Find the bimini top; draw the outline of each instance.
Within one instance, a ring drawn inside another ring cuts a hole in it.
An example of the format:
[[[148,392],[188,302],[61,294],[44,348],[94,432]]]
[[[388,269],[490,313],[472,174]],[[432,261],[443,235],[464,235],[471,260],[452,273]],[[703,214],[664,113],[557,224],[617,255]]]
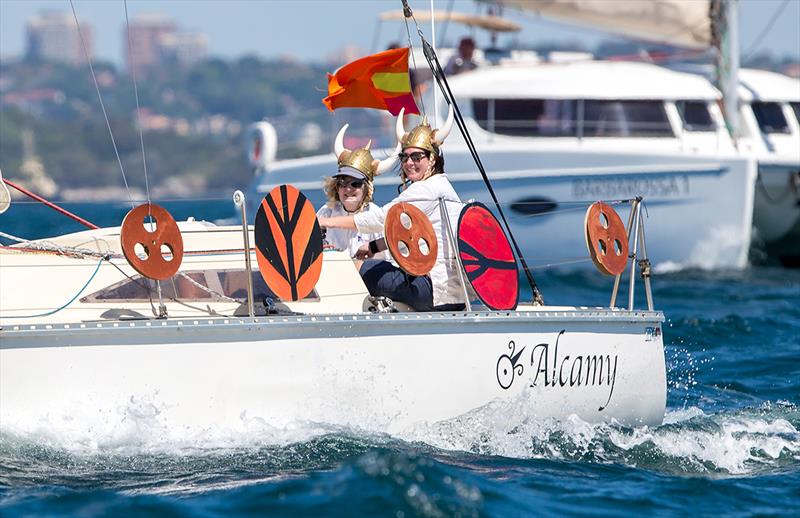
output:
[[[739,94],[743,101],[751,101],[755,100],[773,102],[800,102],[800,80],[770,71],[753,69],[740,69],[739,74],[740,83]]]
[[[605,99],[712,100],[720,97],[719,91],[704,78],[698,75],[674,71],[660,66],[644,63],[597,61],[586,62],[529,64],[525,65],[512,63],[500,66],[482,68],[450,78],[449,83],[455,95],[461,98],[515,99]]]

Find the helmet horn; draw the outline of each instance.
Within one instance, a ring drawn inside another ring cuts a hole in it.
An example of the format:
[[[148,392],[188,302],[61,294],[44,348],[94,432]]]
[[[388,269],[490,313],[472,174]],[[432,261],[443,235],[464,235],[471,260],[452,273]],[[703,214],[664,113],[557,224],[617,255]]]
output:
[[[406,133],[404,126],[403,120],[404,116],[405,108],[401,108],[397,118],[396,125],[396,137],[399,144],[403,139]]]
[[[449,135],[450,131],[451,132],[454,120],[454,108],[451,103],[449,110],[447,118],[445,122],[442,127],[436,130],[432,140],[437,146],[441,146]]]
[[[398,154],[402,151],[402,147],[400,142],[398,142],[396,147],[390,156],[385,159],[380,161],[375,168],[375,176],[380,175],[390,170],[396,163],[398,159]]]
[[[340,130],[337,135],[334,144],[334,152],[337,160],[341,159],[341,155],[348,150],[344,146],[344,135],[350,124],[345,124]]]

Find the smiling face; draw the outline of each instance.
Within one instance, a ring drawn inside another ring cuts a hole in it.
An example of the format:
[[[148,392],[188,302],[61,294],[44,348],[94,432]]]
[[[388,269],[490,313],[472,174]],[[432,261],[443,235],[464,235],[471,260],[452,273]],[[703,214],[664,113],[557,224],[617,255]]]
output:
[[[428,178],[432,173],[435,160],[428,151],[421,148],[413,147],[406,147],[400,155],[402,169],[408,179],[412,182],[420,181]]]
[[[359,208],[365,196],[366,190],[365,181],[347,176],[336,176],[336,186],[338,198],[348,212],[354,212]]]

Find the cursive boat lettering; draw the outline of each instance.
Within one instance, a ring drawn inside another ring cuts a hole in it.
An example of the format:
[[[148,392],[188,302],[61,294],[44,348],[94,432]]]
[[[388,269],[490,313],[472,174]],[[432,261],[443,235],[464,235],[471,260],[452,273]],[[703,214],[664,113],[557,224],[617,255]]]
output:
[[[535,387],[541,382],[544,387],[556,387],[607,386],[609,390],[607,399],[603,405],[599,407],[598,411],[604,410],[609,404],[613,394],[616,378],[618,362],[618,355],[566,355],[559,358],[559,343],[566,330],[561,330],[558,335],[552,348],[549,343],[539,343],[532,348],[530,364],[533,370],[530,386]]]

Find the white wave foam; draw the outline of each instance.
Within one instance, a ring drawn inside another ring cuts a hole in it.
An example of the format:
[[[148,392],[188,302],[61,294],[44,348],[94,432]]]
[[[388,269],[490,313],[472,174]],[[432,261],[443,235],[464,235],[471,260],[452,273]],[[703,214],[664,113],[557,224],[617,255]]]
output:
[[[405,441],[425,443],[436,448],[518,458],[538,458],[620,463],[679,473],[719,476],[752,474],[800,464],[800,434],[797,428],[799,410],[793,406],[777,403],[754,410],[740,410],[708,415],[696,407],[670,410],[666,415],[663,426],[629,428],[613,423],[589,423],[573,415],[562,421],[539,418],[532,412],[530,402],[523,398],[518,401],[498,401],[457,418],[432,424],[420,423],[396,434],[395,438]],[[194,430],[172,426],[164,420],[164,410],[154,393],[150,398],[130,401],[116,412],[101,416],[92,408],[76,408],[61,416],[45,415],[36,429],[22,434],[5,423],[1,430],[42,446],[65,450],[69,453],[83,455],[103,454],[124,455],[150,454],[203,455],[209,452],[283,446],[307,442],[327,434],[366,438],[380,442],[389,438],[366,430],[312,423],[297,423],[277,429],[261,419],[242,414],[233,428]]]
[[[88,455],[102,453],[126,455],[159,453],[187,455],[210,450],[249,448],[267,446],[283,446],[294,443],[304,442],[331,432],[334,428],[312,423],[297,423],[281,428],[275,428],[261,418],[249,416],[243,412],[235,426],[225,429],[219,428],[193,429],[173,426],[163,417],[164,405],[155,393],[149,397],[142,399],[131,398],[126,405],[119,407],[113,412],[102,413],[90,408],[69,408],[59,415],[48,414],[42,417],[32,430],[28,424],[23,430],[9,423],[3,423],[0,432],[11,434],[42,446],[65,450],[70,453]]]
[[[707,415],[697,408],[687,408],[668,412],[663,426],[627,428],[613,423],[592,424],[573,416],[564,421],[542,420],[518,410],[525,407],[513,404],[493,404],[455,420],[429,425],[417,425],[403,434],[403,439],[425,442],[439,448],[519,458],[541,458],[597,461],[642,466],[650,469],[717,476],[753,474],[780,468],[787,463],[800,465],[800,434],[795,426],[785,418],[771,415],[749,415],[738,412]],[[652,455],[653,446],[658,454]]]

